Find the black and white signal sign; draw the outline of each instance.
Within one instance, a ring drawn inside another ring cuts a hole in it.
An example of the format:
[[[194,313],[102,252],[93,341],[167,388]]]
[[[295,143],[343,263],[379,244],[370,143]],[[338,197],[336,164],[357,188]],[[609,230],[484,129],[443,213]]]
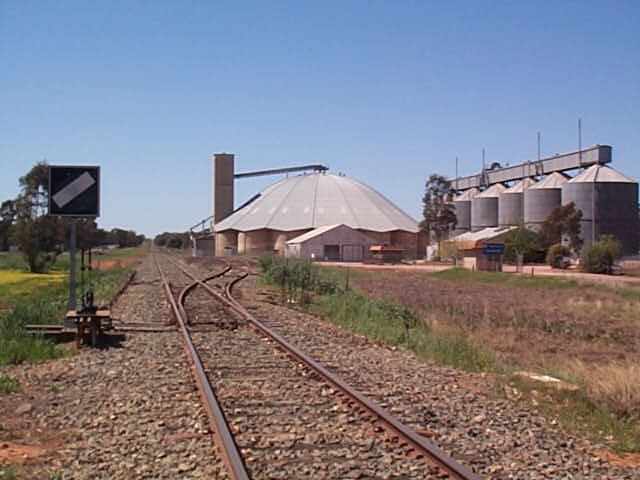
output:
[[[88,217],[99,217],[99,182],[100,166],[49,166],[49,214],[57,216]]]

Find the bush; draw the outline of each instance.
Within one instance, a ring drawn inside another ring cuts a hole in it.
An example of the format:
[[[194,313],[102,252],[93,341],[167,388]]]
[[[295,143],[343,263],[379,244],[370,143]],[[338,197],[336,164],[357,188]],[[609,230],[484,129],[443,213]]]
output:
[[[336,275],[329,271],[313,264],[309,261],[297,259],[290,259],[275,255],[263,255],[260,259],[260,266],[266,282],[278,285],[282,288],[283,293],[287,293],[289,297],[296,297],[299,290],[301,303],[306,303],[306,293],[313,292],[319,295],[336,293],[339,289],[339,281]]]
[[[546,258],[546,262],[552,267],[555,268],[566,269],[569,265],[569,261],[570,251],[568,247],[561,244],[553,244],[548,250]]]
[[[612,274],[615,261],[621,257],[622,253],[622,245],[613,235],[603,235],[599,240],[589,247],[583,249],[581,256],[581,267],[583,271],[590,273],[597,273]]]
[[[541,258],[540,251],[536,248],[537,234],[533,231],[524,227],[517,227],[506,234],[504,239],[505,247],[505,251],[504,258],[506,262],[515,263],[517,260],[517,255],[522,254],[524,263],[544,261],[544,257]]]

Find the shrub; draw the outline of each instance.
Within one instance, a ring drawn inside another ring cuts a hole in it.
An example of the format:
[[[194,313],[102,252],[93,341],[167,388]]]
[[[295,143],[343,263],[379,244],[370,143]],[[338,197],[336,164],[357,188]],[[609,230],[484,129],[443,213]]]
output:
[[[548,248],[546,259],[546,261],[551,267],[556,268],[565,269],[569,266],[569,262],[568,258],[570,254],[570,251],[568,247],[561,244],[555,244]]]
[[[622,245],[613,235],[603,235],[599,240],[589,247],[583,249],[581,256],[581,267],[583,271],[590,273],[597,273],[612,274],[615,261],[621,257],[622,251]]]
[[[537,234],[531,230],[521,226],[509,231],[505,236],[504,242],[505,244],[505,252],[504,257],[505,261],[513,263],[517,262],[517,255],[522,253],[524,263],[541,261],[539,250],[536,247]]]
[[[313,292],[319,294],[331,294],[339,291],[339,281],[336,275],[326,269],[321,268],[308,261],[297,259],[284,258],[277,255],[265,255],[260,258],[260,266],[266,282],[278,285],[291,296],[295,296],[296,291],[300,290],[301,301],[304,300],[305,292]]]

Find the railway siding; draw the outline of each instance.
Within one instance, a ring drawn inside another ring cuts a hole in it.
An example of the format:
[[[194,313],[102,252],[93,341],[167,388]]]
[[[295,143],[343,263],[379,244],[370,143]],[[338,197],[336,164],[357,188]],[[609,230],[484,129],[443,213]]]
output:
[[[435,478],[425,461],[405,456],[405,447],[391,444],[388,436],[375,433],[373,424],[361,413],[356,413],[337,397],[334,390],[318,379],[305,366],[293,361],[272,341],[242,323],[237,329],[219,328],[200,330],[193,334],[194,342],[242,453],[252,478]],[[211,305],[211,298],[201,290],[192,294],[187,303],[187,310],[191,318],[198,318],[198,323],[219,326],[223,324],[216,316],[225,315]]]

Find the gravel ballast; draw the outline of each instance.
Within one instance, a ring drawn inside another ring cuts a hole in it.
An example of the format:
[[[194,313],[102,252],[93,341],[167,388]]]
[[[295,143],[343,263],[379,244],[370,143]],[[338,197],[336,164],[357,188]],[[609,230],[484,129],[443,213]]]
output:
[[[175,479],[226,478],[226,471],[213,448],[206,415],[193,382],[177,332],[127,333],[126,338],[120,345],[102,349],[82,349],[76,356],[42,363],[3,367],[0,372],[20,379],[22,392],[13,395],[13,401],[31,404],[32,408],[21,416],[11,409],[11,398],[0,396],[3,418],[12,418],[0,432],[0,454],[3,445],[24,445],[35,444],[42,447],[41,455],[27,460],[21,468],[25,478],[45,478],[54,473],[66,479],[113,478],[150,478]],[[148,322],[160,325],[171,320],[151,258],[147,256],[138,270],[135,280],[112,307],[112,315],[120,322]]]

